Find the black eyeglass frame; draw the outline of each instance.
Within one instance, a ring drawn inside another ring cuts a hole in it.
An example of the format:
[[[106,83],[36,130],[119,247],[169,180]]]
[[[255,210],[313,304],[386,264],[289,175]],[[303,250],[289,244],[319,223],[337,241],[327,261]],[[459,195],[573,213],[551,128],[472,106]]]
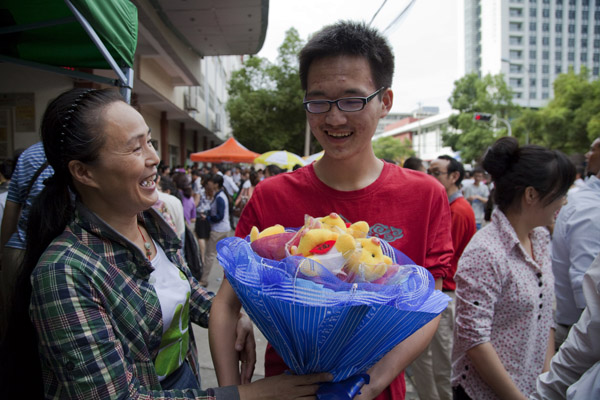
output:
[[[347,112],[355,112],[362,111],[366,106],[368,102],[369,102],[383,90],[386,88],[382,87],[370,95],[366,97],[347,97],[334,100],[304,100],[303,104],[306,111],[312,114],[320,114],[330,112],[332,104],[335,104],[340,111]],[[341,107],[339,102],[346,100],[359,100],[363,102],[361,108],[354,110],[346,110]],[[329,106],[326,110],[318,112],[311,111],[309,108],[310,104],[328,104]]]

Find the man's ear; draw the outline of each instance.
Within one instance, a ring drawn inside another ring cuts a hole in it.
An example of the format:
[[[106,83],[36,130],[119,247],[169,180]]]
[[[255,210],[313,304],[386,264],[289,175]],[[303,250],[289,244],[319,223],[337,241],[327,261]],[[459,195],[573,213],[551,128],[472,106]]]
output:
[[[457,184],[456,183],[460,176],[460,172],[458,171],[453,171],[453,172],[449,174],[449,176],[453,184]]]
[[[391,88],[386,88],[382,95],[381,103],[382,107],[382,111],[380,117],[380,118],[384,118],[391,110],[393,103],[393,92]]]
[[[78,160],[71,160],[68,164],[68,168],[71,174],[73,181],[90,187],[99,187],[96,180],[97,177],[89,167],[89,166],[82,162]]]

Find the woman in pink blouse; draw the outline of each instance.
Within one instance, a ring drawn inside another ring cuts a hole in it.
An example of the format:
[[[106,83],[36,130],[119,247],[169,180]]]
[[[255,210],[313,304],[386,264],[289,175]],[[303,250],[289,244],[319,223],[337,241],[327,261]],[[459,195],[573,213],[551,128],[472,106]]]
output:
[[[547,369],[554,351],[552,307],[554,282],[549,251],[549,231],[544,227],[552,224],[575,177],[575,168],[563,153],[534,145],[519,147],[517,140],[509,136],[498,140],[487,152],[482,165],[492,177],[496,188],[494,198],[497,208],[493,213],[491,223],[475,234],[460,258],[456,275],[456,319],[454,337],[452,382],[455,399],[525,399],[534,391],[537,376]]]

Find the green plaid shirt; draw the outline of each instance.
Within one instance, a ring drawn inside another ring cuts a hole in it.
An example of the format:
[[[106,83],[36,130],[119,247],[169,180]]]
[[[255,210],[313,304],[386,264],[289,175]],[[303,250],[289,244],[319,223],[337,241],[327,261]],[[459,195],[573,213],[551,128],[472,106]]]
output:
[[[154,364],[162,337],[163,327],[160,304],[155,291],[148,281],[152,268],[150,263],[140,249],[79,203],[73,220],[45,251],[32,275],[33,290],[30,314],[38,335],[46,397],[52,399],[76,398],[81,399],[135,399],[214,398],[225,389],[163,391],[157,377]],[[188,277],[191,288],[190,309],[190,320],[206,328],[212,301],[212,294],[207,293],[192,276],[180,252],[180,243],[170,226],[151,208],[139,216],[152,238],[161,245],[167,256]],[[197,351],[192,337],[187,358],[192,369],[198,372]]]

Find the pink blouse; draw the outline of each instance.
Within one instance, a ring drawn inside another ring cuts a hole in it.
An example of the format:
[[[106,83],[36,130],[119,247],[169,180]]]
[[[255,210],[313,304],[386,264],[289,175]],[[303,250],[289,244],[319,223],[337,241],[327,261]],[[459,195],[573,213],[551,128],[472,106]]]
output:
[[[491,223],[475,234],[460,258],[455,278],[456,284],[456,319],[454,329],[454,343],[452,359],[452,383],[454,387],[461,385],[472,399],[494,399],[498,398],[488,385],[480,378],[466,353],[470,349],[477,345],[489,342],[493,345],[504,367],[520,391],[528,396],[535,391],[536,378],[542,371],[551,328],[553,324],[552,308],[554,289],[554,279],[551,268],[549,231],[541,226],[530,233],[534,260],[525,252],[507,218],[500,210],[495,210]]]

